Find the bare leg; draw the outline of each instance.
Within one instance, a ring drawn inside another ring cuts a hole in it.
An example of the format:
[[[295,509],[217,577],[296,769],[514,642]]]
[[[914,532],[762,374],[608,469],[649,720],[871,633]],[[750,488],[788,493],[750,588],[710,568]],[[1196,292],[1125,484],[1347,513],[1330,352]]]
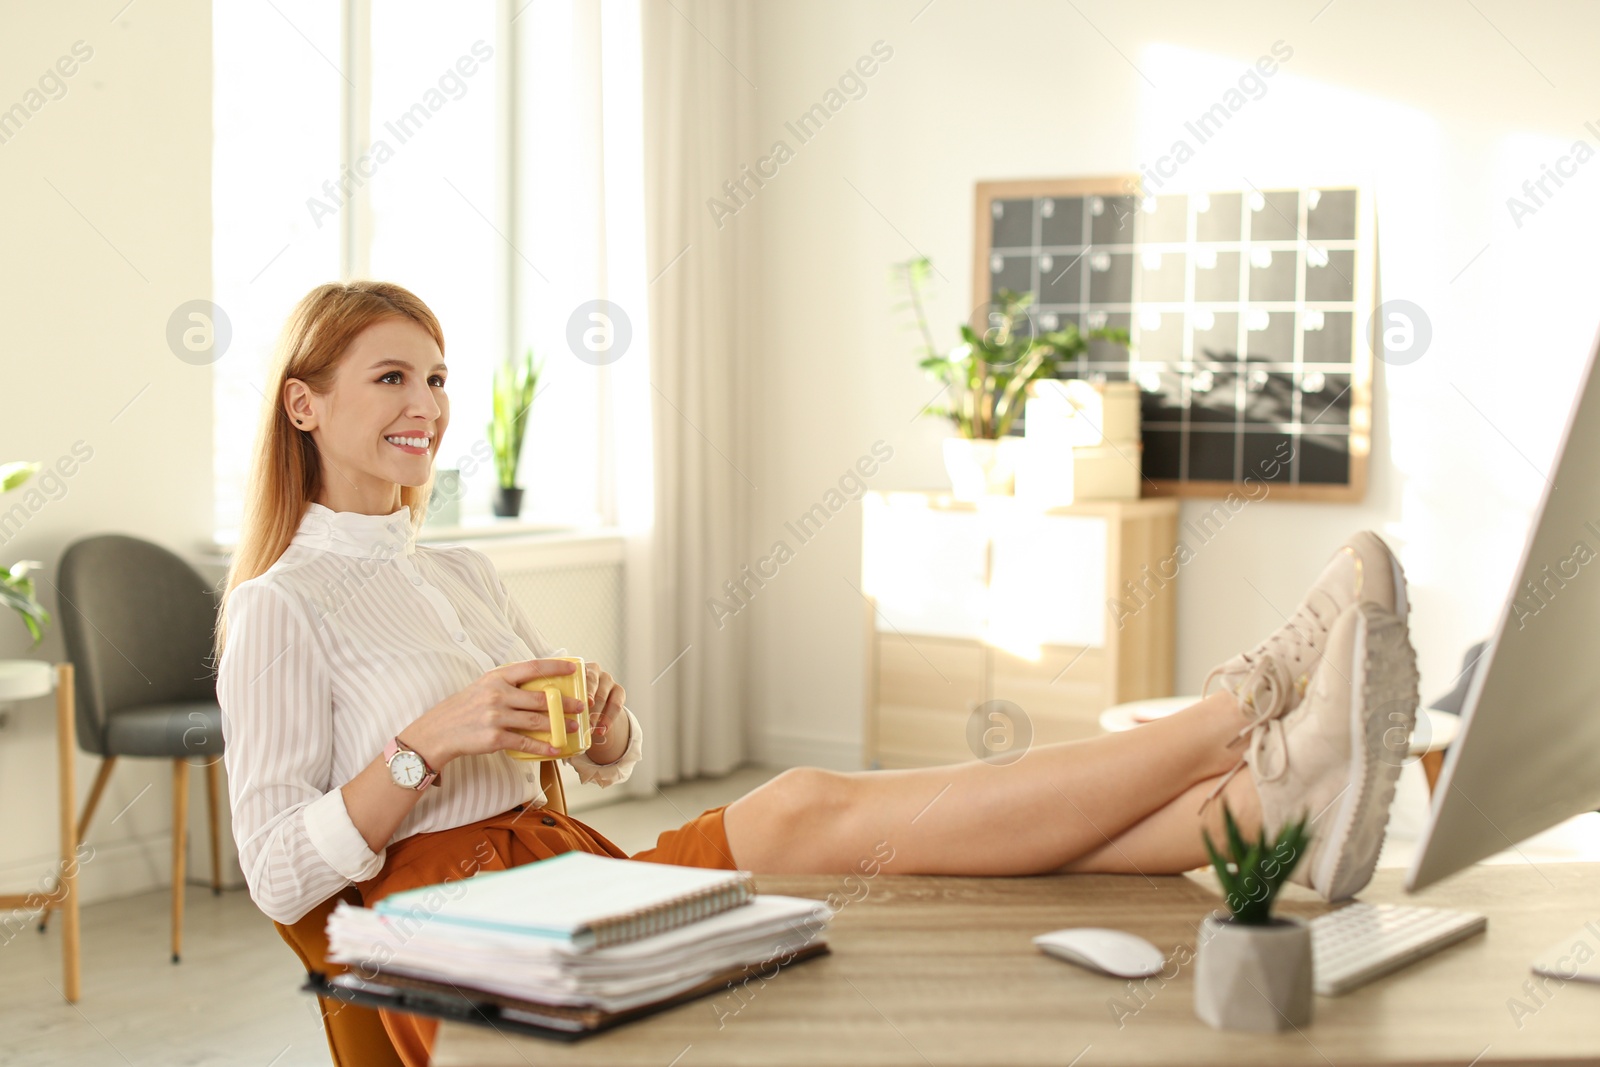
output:
[[[1079,873],[1174,874],[1204,866],[1209,862],[1200,836],[1203,827],[1219,845],[1224,841],[1222,806],[1225,802],[1243,833],[1252,836],[1258,832],[1260,823],[1260,801],[1248,770],[1243,770],[1230,781],[1217,801],[1201,809],[1205,799],[1220,781],[1220,777],[1201,782],[1115,838],[1065,864],[1060,870]]]
[[[1234,696],[1221,691],[1175,715],[1130,731],[1078,742],[1037,746],[1011,765],[997,766],[978,759],[944,767],[839,773],[812,768],[792,768],[728,806],[723,819],[733,857],[742,869],[773,873],[845,873],[876,857],[897,874],[1021,875],[1051,872],[1118,837],[1202,782],[1226,772],[1237,760],[1238,750],[1228,748],[1244,721]]]

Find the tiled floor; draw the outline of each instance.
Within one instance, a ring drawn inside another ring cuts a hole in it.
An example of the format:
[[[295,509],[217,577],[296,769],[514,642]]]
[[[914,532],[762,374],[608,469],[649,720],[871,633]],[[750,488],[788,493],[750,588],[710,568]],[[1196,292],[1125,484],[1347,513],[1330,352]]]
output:
[[[67,1005],[61,996],[59,920],[42,936],[30,926],[0,945],[0,1066],[57,1067],[64,1065],[271,1067],[326,1067],[331,1063],[313,998],[297,991],[304,972],[271,923],[240,890],[215,897],[203,888],[188,887],[182,964],[168,963],[170,896],[164,891],[88,906],[82,912],[83,989],[78,1005]],[[667,786],[653,797],[579,811],[576,815],[630,853],[654,845],[657,833],[677,826],[707,808],[737,799],[778,772],[776,768],[748,767],[721,778]]]

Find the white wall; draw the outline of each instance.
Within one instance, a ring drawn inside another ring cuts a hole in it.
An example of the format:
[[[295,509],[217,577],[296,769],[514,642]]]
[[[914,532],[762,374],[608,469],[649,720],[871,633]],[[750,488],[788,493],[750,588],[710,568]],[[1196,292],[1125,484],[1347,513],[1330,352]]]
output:
[[[50,467],[78,447],[93,452],[70,476],[47,484],[38,478],[0,500],[0,511],[24,504],[23,522],[0,533],[0,564],[35,558],[46,565],[39,578],[40,600],[56,616],[55,564],[69,542],[96,532],[125,532],[161,543],[194,561],[211,525],[211,370],[177,360],[165,341],[168,317],[179,304],[210,293],[211,34],[209,5],[201,0],[51,5],[0,2],[0,110],[19,102],[41,104],[0,146],[0,201],[7,205],[0,247],[0,364],[5,370],[0,461],[36,460]],[[34,890],[56,864],[54,705],[50,698],[13,706],[0,744],[0,892]],[[88,839],[96,851],[81,873],[85,900],[164,885],[170,873],[170,769],[163,761],[137,760],[120,765]],[[37,650],[16,615],[0,616],[0,658],[64,659],[60,628],[53,620]],[[93,54],[64,79],[65,95],[30,102],[25,93],[80,41]],[[86,792],[98,761],[84,756],[78,761],[79,793]],[[208,864],[203,846],[191,849],[191,870]],[[196,773],[190,798],[203,806],[203,781]]]
[[[1488,633],[1499,609],[1596,324],[1597,160],[1516,227],[1505,201],[1581,137],[1600,147],[1592,49],[1600,19],[1592,5],[1480,3],[1158,3],[901,1],[870,2],[757,3],[755,159],[782,138],[795,155],[726,227],[758,226],[763,249],[760,305],[741,309],[757,319],[760,429],[754,549],[763,549],[880,437],[896,449],[874,488],[923,488],[945,485],[938,449],[944,425],[912,418],[934,390],[916,369],[909,320],[890,310],[887,265],[924,252],[940,268],[931,315],[945,342],[970,309],[973,182],[982,179],[1130,174],[1153,160],[1278,40],[1294,54],[1167,189],[1364,182],[1377,192],[1383,297],[1416,301],[1432,319],[1432,349],[1410,366],[1378,367],[1370,490],[1363,504],[1346,506],[1264,502],[1247,507],[1181,574],[1177,687],[1195,691],[1209,666],[1272,631],[1348,532],[1372,527],[1396,545],[1409,575],[1425,700],[1450,687],[1465,646]],[[860,509],[852,506],[802,549],[736,622],[754,628],[757,732],[767,757],[859,767],[863,627],[858,582]],[[786,127],[880,38],[895,50],[866,89],[803,146]]]

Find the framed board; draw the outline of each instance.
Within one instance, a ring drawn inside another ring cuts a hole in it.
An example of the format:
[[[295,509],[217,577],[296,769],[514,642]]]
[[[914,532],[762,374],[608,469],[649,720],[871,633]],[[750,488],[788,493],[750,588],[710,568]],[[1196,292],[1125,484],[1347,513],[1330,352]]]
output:
[[[1354,502],[1364,497],[1371,430],[1371,350],[1364,337],[1375,299],[1375,220],[1369,193],[1357,188],[1253,189],[1142,195],[1137,177],[982,182],[977,184],[973,305],[983,311],[1003,288],[1034,294],[1035,328],[1048,331],[1072,320],[1084,331],[1107,325],[1129,331],[1130,347],[1096,341],[1065,376],[1136,381],[1141,387],[1143,494],[1221,498],[1249,483],[1269,483],[1271,494],[1283,499]]]

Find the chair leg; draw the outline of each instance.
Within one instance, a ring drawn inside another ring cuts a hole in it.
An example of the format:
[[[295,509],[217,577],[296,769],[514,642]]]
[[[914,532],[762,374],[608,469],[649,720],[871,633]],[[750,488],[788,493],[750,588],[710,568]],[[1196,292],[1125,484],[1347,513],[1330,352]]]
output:
[[[185,758],[176,758],[173,762],[173,861],[172,884],[173,893],[172,916],[172,963],[180,962],[185,880],[185,867],[188,812],[188,789],[189,783],[188,764]]]
[[[116,762],[117,756],[105,756],[102,761],[83,811],[77,822],[73,848],[82,842],[86,836],[88,828]],[[47,929],[52,911],[46,910],[41,915],[37,929],[43,934]]]
[[[94,782],[77,825],[77,838],[80,842],[85,839],[93,816],[96,811],[117,760],[117,756],[109,755],[103,758]]]
[[[1421,758],[1430,797],[1433,793],[1442,770],[1445,752],[1442,749],[1425,753]]]
[[[63,996],[69,1004],[79,1001],[81,989],[80,929],[78,877],[79,858],[77,854],[80,841],[72,812],[76,794],[74,764],[76,748],[74,666],[70,662],[57,665],[58,764],[62,868],[60,872],[61,901],[59,907],[63,912]]]
[[[219,803],[219,772],[218,763],[214,760],[206,765],[206,775],[213,895],[220,895],[222,890],[218,809]]]

